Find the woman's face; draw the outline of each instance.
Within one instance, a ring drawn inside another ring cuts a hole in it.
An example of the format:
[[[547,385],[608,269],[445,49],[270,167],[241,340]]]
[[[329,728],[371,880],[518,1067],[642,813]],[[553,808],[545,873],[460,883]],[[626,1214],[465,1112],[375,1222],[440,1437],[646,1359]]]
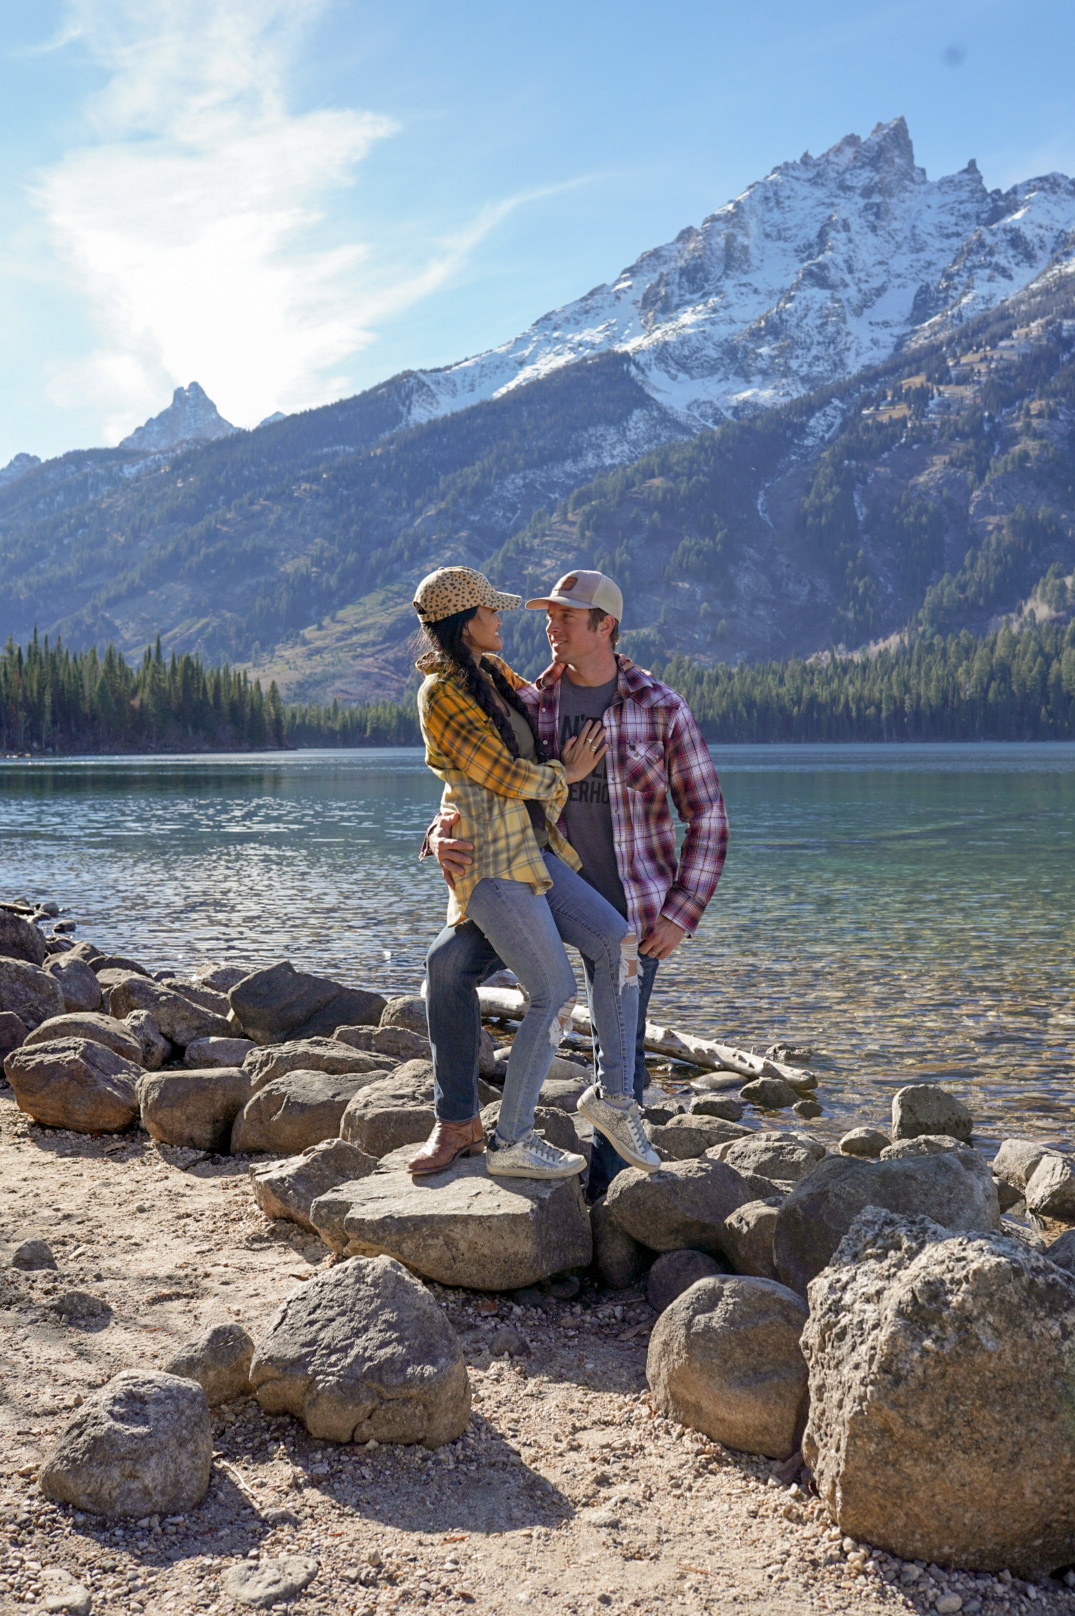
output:
[[[500,631],[500,613],[488,607],[478,607],[463,632],[463,640],[478,657],[485,652],[497,652],[503,647]]]

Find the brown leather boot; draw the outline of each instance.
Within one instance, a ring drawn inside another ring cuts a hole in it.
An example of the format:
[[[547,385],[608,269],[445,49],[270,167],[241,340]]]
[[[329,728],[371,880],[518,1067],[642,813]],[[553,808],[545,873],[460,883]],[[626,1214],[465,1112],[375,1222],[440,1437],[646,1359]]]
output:
[[[429,1138],[418,1153],[408,1164],[408,1171],[415,1176],[433,1174],[443,1170],[459,1157],[466,1154],[479,1154],[484,1148],[484,1135],[480,1115],[467,1122],[455,1123],[438,1119]]]

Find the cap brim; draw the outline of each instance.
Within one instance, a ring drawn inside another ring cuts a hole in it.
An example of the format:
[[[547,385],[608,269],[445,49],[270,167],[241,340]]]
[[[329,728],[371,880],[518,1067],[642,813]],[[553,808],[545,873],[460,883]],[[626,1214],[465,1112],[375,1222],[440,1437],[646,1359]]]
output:
[[[525,601],[526,609],[531,610],[547,609],[551,604],[558,604],[572,609],[587,610],[592,609],[589,604],[570,597],[554,594],[549,597]]]
[[[513,611],[519,609],[523,603],[520,595],[496,592],[496,601],[493,609],[499,611]]]

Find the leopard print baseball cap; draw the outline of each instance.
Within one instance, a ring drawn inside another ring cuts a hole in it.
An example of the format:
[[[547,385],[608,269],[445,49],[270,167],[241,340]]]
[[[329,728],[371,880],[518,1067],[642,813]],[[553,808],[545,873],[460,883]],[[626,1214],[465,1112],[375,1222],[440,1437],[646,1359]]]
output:
[[[522,596],[498,592],[480,572],[466,567],[442,567],[428,574],[418,585],[413,601],[415,610],[424,622],[438,622],[456,613],[475,607],[483,606],[501,612],[518,610],[522,603]]]

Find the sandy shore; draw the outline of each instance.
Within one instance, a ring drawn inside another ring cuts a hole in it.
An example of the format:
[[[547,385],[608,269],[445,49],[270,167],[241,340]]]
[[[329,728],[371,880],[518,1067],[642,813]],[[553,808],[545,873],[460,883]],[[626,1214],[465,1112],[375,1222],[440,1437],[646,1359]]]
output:
[[[156,1367],[203,1325],[235,1318],[256,1336],[282,1298],[330,1260],[319,1241],[262,1217],[250,1194],[245,1161],[157,1147],[143,1134],[112,1140],[46,1130],[27,1123],[6,1087],[0,1090],[0,1430],[6,1462],[0,1487],[0,1613],[36,1608],[46,1567],[63,1565],[92,1593],[94,1613],[239,1612],[223,1588],[224,1573],[240,1558],[304,1553],[319,1561],[319,1573],[291,1610],[368,1613],[443,1604],[482,1612],[739,1611],[751,1612],[954,1610],[957,1597],[966,1612],[1075,1611],[1075,1596],[1054,1578],[1035,1585],[920,1570],[843,1541],[806,1490],[778,1483],[768,1462],[737,1455],[652,1415],[645,1384],[646,1343],[655,1316],[639,1289],[614,1294],[584,1286],[576,1300],[545,1298],[543,1309],[432,1287],[464,1341],[474,1388],[474,1411],[465,1437],[441,1451],[320,1446],[291,1418],[267,1418],[251,1399],[214,1414],[216,1462],[207,1500],[184,1518],[115,1525],[48,1503],[35,1488],[34,1469],[71,1408],[122,1367]],[[10,1251],[29,1236],[47,1240],[59,1267],[30,1274],[11,1268]],[[78,1319],[63,1311],[63,1295],[74,1289],[98,1299],[108,1311]]]

